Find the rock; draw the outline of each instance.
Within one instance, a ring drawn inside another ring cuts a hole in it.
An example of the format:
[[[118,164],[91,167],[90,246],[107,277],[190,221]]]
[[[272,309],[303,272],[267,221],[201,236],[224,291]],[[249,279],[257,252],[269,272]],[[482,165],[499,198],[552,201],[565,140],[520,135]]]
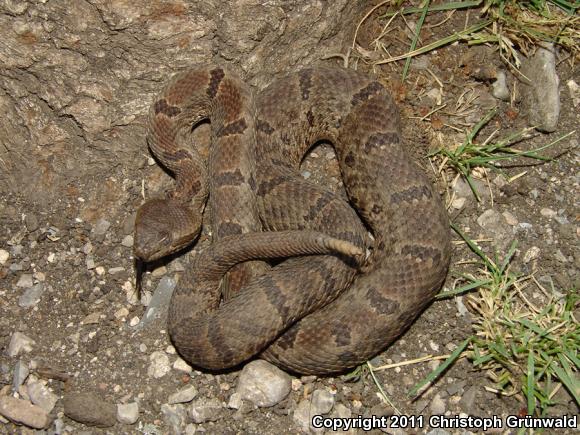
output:
[[[31,287],[26,289],[20,297],[18,301],[18,305],[23,308],[29,308],[35,306],[40,300],[45,288],[43,283],[39,282]]]
[[[165,424],[173,429],[171,433],[179,434],[182,433],[183,426],[184,426],[187,419],[187,411],[183,405],[175,405],[163,404],[161,407],[161,411],[164,417]]]
[[[25,224],[28,231],[31,232],[35,231],[39,228],[39,224],[38,219],[36,215],[31,213],[27,213],[24,219]]]
[[[32,382],[27,385],[27,391],[29,396],[32,403],[40,407],[48,413],[50,413],[54,408],[58,400],[58,396],[48,389],[48,387],[40,382]]]
[[[21,360],[19,360],[15,365],[14,369],[13,378],[13,382],[12,387],[14,392],[18,391],[19,387],[24,383],[29,374],[29,369],[28,365]]]
[[[136,423],[139,417],[139,405],[135,402],[124,404],[117,404],[117,419],[120,423],[124,424],[129,425]]]
[[[293,419],[297,426],[303,430],[303,431],[308,432],[311,430],[315,430],[311,424],[313,415],[310,411],[310,400],[306,399],[302,399],[298,404],[293,414]]]
[[[566,84],[569,90],[571,99],[572,99],[573,104],[574,108],[580,105],[580,87],[574,80],[570,79],[571,80],[568,80]]]
[[[437,415],[441,415],[445,413],[447,405],[445,401],[443,400],[439,394],[436,394],[433,398],[430,404],[430,409],[432,414]]]
[[[492,209],[488,209],[477,218],[477,223],[484,229],[496,227],[501,221],[501,215],[496,211]]]
[[[132,235],[128,235],[124,237],[121,243],[123,246],[128,247],[132,247],[134,242],[133,236]]]
[[[141,321],[137,327],[141,328],[157,322],[164,325],[170,299],[176,284],[176,281],[172,278],[168,276],[164,276],[159,282],[153,294],[153,296]]]
[[[13,357],[17,356],[24,352],[30,352],[32,349],[32,345],[36,344],[34,340],[28,337],[20,332],[13,332],[7,351],[8,356]]]
[[[111,225],[111,223],[105,219],[99,219],[93,228],[92,232],[97,236],[104,236],[107,232],[109,229]]]
[[[2,396],[0,399],[0,415],[1,415],[16,423],[25,425],[33,428],[40,429],[46,428],[50,422],[47,412],[39,406],[34,405],[27,401],[8,396]]]
[[[328,414],[332,409],[334,405],[335,396],[327,390],[322,389],[318,389],[313,392],[311,402],[311,412],[315,415],[321,415]]]
[[[458,198],[474,198],[474,194],[472,188],[466,180],[461,177],[460,176],[452,186],[452,189]],[[480,199],[485,199],[490,197],[490,193],[488,188],[486,184],[482,181],[478,179],[472,178],[472,183],[475,190]]]
[[[507,211],[505,211],[501,214],[504,218],[504,219],[508,225],[513,226],[517,225],[519,222],[517,218],[511,213]]]
[[[525,111],[528,115],[529,121],[538,130],[544,132],[552,132],[556,130],[560,111],[560,103],[558,87],[559,85],[559,79],[556,70],[554,49],[553,45],[546,48],[539,48],[533,56],[523,62],[520,70],[527,79],[522,87],[522,104]]]
[[[554,218],[556,215],[557,217],[557,212],[551,209],[546,207],[541,209],[540,212],[541,215],[548,218]]]
[[[197,389],[192,385],[190,385],[174,393],[168,397],[168,404],[185,403],[189,402],[193,400],[197,394]]]
[[[492,94],[494,97],[503,101],[510,101],[510,93],[509,89],[507,85],[506,75],[504,71],[498,70],[496,75],[496,79],[492,86]]]
[[[117,412],[117,407],[113,404],[106,402],[94,393],[90,392],[82,392],[78,393],[66,393],[63,400],[64,410],[64,414],[71,419],[86,425],[104,428],[113,426],[116,422]]]
[[[181,358],[178,357],[173,364],[173,369],[180,372],[190,374],[188,373],[192,373],[193,370],[191,366],[185,361]]]
[[[126,307],[122,307],[114,313],[114,317],[117,319],[124,319],[129,315],[129,311]]]
[[[291,377],[280,369],[269,363],[263,360],[256,360],[249,363],[245,366],[240,374],[236,391],[242,399],[247,400],[260,407],[270,407],[282,401],[289,393],[291,389]]]
[[[222,404],[218,399],[212,398],[210,399],[206,398],[202,398],[197,400],[193,402],[190,408],[190,414],[194,422],[198,424],[210,421],[217,421],[221,416]]]
[[[457,197],[452,200],[451,205],[454,209],[459,210],[463,208],[465,204],[466,200],[466,198],[464,197]]]
[[[0,265],[4,265],[8,260],[10,256],[10,253],[7,251],[3,249],[0,249]]]
[[[170,363],[168,355],[161,351],[155,351],[149,356],[150,364],[148,368],[148,376],[155,378],[160,378],[166,375],[170,370]]]
[[[32,274],[26,274],[27,273],[20,275],[20,276],[16,284],[17,287],[26,288],[32,287],[33,285],[33,278]]]
[[[478,387],[472,386],[466,390],[459,402],[459,407],[465,412],[469,414],[474,414],[474,405],[476,401],[477,391],[478,393]]]
[[[241,396],[239,393],[234,392],[230,397],[228,403],[228,408],[235,409],[240,409],[243,403]]]

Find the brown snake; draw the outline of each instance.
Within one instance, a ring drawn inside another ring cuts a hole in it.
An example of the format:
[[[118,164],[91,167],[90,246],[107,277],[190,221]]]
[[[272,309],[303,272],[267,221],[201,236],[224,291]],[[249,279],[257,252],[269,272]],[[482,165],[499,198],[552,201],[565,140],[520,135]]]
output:
[[[376,355],[404,331],[431,300],[445,278],[451,253],[447,217],[440,199],[421,170],[410,160],[402,145],[398,111],[391,97],[380,83],[360,72],[332,67],[318,67],[306,69],[277,80],[255,97],[237,76],[218,66],[200,66],[175,76],[151,107],[149,145],[154,155],[176,175],[176,188],[167,200],[152,200],[141,206],[136,221],[135,254],[147,261],[177,250],[197,236],[201,221],[200,216],[208,189],[215,243],[195,259],[192,268],[181,278],[172,298],[168,317],[170,335],[179,353],[194,366],[216,370],[232,367],[257,355],[293,372],[312,374],[336,373],[355,366]],[[300,161],[311,146],[321,140],[330,141],[337,154],[346,192],[356,211],[338,196],[304,179],[299,172]],[[185,144],[192,125],[209,117],[213,134],[207,171],[196,150],[189,150]],[[242,261],[301,254],[327,254],[291,257],[266,272],[259,262],[237,264],[229,284],[235,294],[220,305],[219,281],[230,267]],[[370,248],[370,255],[361,268],[363,249]],[[368,247],[367,226],[375,240]]]

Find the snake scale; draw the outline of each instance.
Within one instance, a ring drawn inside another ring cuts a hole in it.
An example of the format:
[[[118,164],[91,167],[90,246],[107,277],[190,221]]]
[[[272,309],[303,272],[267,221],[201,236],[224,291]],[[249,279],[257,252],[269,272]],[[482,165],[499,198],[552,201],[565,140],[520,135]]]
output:
[[[432,299],[445,278],[451,256],[447,216],[441,200],[422,171],[412,161],[403,148],[397,107],[386,89],[370,76],[351,70],[325,66],[311,67],[278,79],[255,96],[237,76],[222,66],[200,65],[174,76],[151,106],[148,142],[153,153],[176,177],[176,186],[166,199],[152,199],[140,207],[136,218],[135,255],[145,260],[159,258],[188,244],[199,234],[201,215],[208,193],[214,244],[195,258],[192,267],[181,277],[170,302],[168,331],[179,353],[194,366],[215,371],[233,367],[257,355],[291,372],[307,374],[331,374],[351,368],[376,355],[404,331]],[[349,202],[302,177],[299,171],[301,160],[314,143],[328,140],[335,149]],[[194,147],[186,145],[192,126],[207,118],[211,121],[212,141],[207,164]],[[229,269],[226,300],[220,303],[220,279]],[[293,256],[270,268],[255,260]]]

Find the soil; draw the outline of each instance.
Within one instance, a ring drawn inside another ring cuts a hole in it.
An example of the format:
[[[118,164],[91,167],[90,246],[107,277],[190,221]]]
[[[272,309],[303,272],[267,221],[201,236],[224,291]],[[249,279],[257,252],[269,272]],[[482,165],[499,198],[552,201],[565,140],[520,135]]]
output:
[[[50,170],[51,153],[66,153],[70,143],[32,155],[35,176],[10,163],[20,151],[13,149],[1,154],[0,166],[10,174],[13,185],[0,191],[0,247],[11,255],[0,267],[0,391],[10,393],[15,365],[20,359],[31,367],[32,376],[42,377],[34,368],[45,367],[66,373],[66,382],[52,378],[46,384],[59,398],[71,391],[93,391],[109,403],[139,402],[140,415],[137,423],[100,429],[84,425],[63,415],[62,399],[51,413],[65,426],[61,433],[173,433],[160,408],[171,394],[187,385],[195,385],[197,397],[216,398],[223,403],[217,421],[189,425],[187,430],[211,433],[303,433],[293,414],[298,404],[318,388],[335,392],[335,402],[349,409],[353,416],[390,415],[394,409],[382,400],[370,375],[308,378],[295,382],[289,396],[273,407],[231,409],[226,405],[236,386],[239,371],[216,375],[194,371],[189,374],[173,369],[158,379],[148,374],[151,353],[161,351],[168,355],[171,366],[177,357],[160,320],[142,329],[131,326],[146,313],[145,303],[164,277],[178,279],[191,257],[209,243],[210,231],[208,227],[193,251],[149,266],[140,296],[135,289],[136,270],[130,244],[135,212],[144,199],[162,193],[171,186],[172,179],[150,158],[143,133],[125,150],[120,142],[107,150],[96,143],[61,171],[83,174],[76,183],[53,183],[58,189],[47,201],[38,182],[49,186],[63,174]],[[535,275],[541,284],[563,293],[579,287],[580,269],[578,187],[578,131],[544,152],[556,159],[543,163],[519,159],[497,169],[480,172],[481,202],[476,201],[466,188],[452,186],[453,174],[448,170],[443,177],[426,155],[441,146],[462,143],[466,131],[496,105],[500,109],[476,139],[482,141],[497,128],[499,138],[529,126],[519,101],[505,102],[491,96],[491,80],[479,80],[474,73],[482,64],[508,72],[510,90],[516,81],[493,47],[469,47],[461,42],[414,59],[405,82],[401,80],[403,62],[377,66],[374,71],[397,98],[404,122],[404,136],[410,151],[436,184],[447,203],[451,221],[479,243],[488,254],[504,253],[513,239],[518,243],[512,269]],[[485,372],[476,370],[467,360],[460,360],[417,399],[409,399],[407,392],[436,366],[437,362],[407,365],[375,372],[378,382],[401,414],[429,416],[440,412],[449,415],[504,416],[525,412],[525,403],[520,396],[503,397],[484,388],[494,385]],[[431,355],[447,355],[472,332],[473,313],[460,313],[456,298],[435,301],[400,339],[372,361],[375,367]],[[534,149],[578,128],[579,112],[565,83],[580,79],[576,68],[566,52],[558,52],[561,108],[557,131],[548,135],[537,133],[517,146],[523,149]],[[331,146],[324,144],[312,151],[304,162],[303,175],[340,191],[340,176]],[[465,24],[466,14],[460,11],[438,27],[445,15],[428,15],[422,43],[448,35]],[[477,271],[464,261],[476,259],[455,234],[453,260],[445,288],[453,288],[460,272]],[[24,309],[18,302],[27,287],[18,284],[23,274],[31,274],[33,283],[43,283],[44,291],[38,302]],[[400,20],[392,24],[393,31],[384,40],[390,53],[404,53],[409,45],[407,33]],[[35,340],[31,351],[11,358],[6,354],[10,340],[16,330]],[[358,43],[367,49],[386,21],[372,17],[361,27]],[[556,396],[550,415],[578,414],[578,408],[563,388]],[[0,419],[0,433],[36,433],[30,429]],[[490,209],[503,218],[485,228],[478,223],[478,218]],[[429,115],[438,105],[431,97],[440,89],[444,109]],[[143,123],[148,102],[144,101],[134,122]],[[386,433],[422,433],[425,429],[390,430]],[[464,205],[457,209],[450,202],[464,196]],[[112,142],[125,140],[113,130],[109,130]],[[538,254],[530,261],[523,261],[530,249]],[[360,58],[358,69],[371,70]],[[469,96],[478,96],[473,102],[461,105]],[[530,298],[536,297],[534,288],[528,288]]]

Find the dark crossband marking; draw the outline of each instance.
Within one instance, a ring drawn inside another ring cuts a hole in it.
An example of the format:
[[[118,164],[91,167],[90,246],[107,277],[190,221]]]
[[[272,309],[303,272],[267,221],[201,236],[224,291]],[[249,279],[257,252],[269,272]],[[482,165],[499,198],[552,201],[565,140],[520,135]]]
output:
[[[300,71],[299,76],[299,84],[302,100],[308,100],[310,95],[310,90],[312,86],[312,70],[307,69],[307,70]]]
[[[167,101],[165,99],[161,99],[161,100],[156,101],[154,105],[154,113],[157,114],[162,113],[171,118],[181,113],[181,109],[177,107],[168,105]]]
[[[210,99],[213,99],[217,93],[221,82],[225,75],[224,69],[220,68],[216,68],[210,72],[210,79],[207,91],[207,94]]]
[[[242,118],[235,121],[225,125],[218,131],[216,135],[218,138],[236,134],[240,134],[244,132],[247,128],[247,124],[244,118]]]
[[[384,89],[380,83],[373,81],[363,88],[352,97],[351,102],[352,106],[355,106],[369,99],[369,97],[376,94]]]

